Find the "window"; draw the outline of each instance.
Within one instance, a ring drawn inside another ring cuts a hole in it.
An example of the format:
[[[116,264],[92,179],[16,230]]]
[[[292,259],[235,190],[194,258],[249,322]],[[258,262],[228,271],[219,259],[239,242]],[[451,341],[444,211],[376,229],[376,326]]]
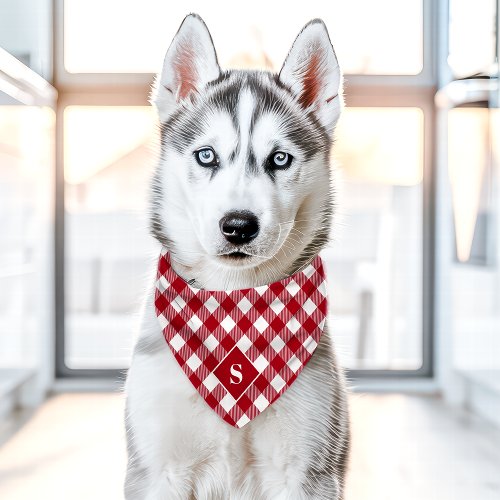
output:
[[[320,0],[312,0],[308,2],[256,0],[248,3],[239,3],[236,12],[234,2],[227,0],[212,2],[197,0],[179,3],[154,0],[108,0],[104,2],[97,0],[64,0],[64,66],[69,73],[153,73],[158,72],[166,50],[186,12],[195,12],[201,15],[211,30],[222,66],[261,66],[279,69],[295,36],[308,19],[322,17],[327,24],[344,71],[349,74],[416,75],[423,69],[422,0],[384,0],[377,2],[365,0],[328,4]],[[280,22],[284,19],[283,12],[286,12],[286,22]]]
[[[41,335],[40,329],[47,326],[40,324],[40,308],[50,308],[51,297],[45,297],[51,277],[45,267],[49,245],[51,245],[51,215],[50,211],[53,156],[52,148],[55,122],[53,110],[47,107],[12,104],[12,99],[4,99],[5,95],[0,91],[0,255],[2,264],[0,268],[0,369],[32,369],[38,361],[38,352]]]
[[[474,2],[463,0],[450,0],[449,55],[448,62],[455,77],[460,78],[478,74],[489,74],[493,71],[496,55],[496,0],[481,0]]]
[[[137,299],[146,283],[149,262],[146,256],[152,253],[153,242],[148,234],[145,214],[148,209],[146,201],[153,157],[151,142],[154,136],[156,121],[153,108],[144,106],[68,106],[64,110],[65,246],[66,333],[65,358],[67,366],[74,369],[105,368],[122,368],[128,364],[134,330],[133,313],[137,311]]]
[[[450,108],[442,107],[443,127],[440,131],[445,139],[442,143],[446,145],[447,172],[450,188],[450,199],[444,200],[452,223],[442,224],[448,232],[449,244],[445,246],[447,263],[447,282],[443,284],[441,293],[449,293],[449,314],[453,321],[445,324],[448,346],[448,354],[454,370],[462,376],[495,393],[499,388],[491,383],[499,369],[500,329],[500,216],[500,166],[500,114],[497,97],[498,83],[481,78],[453,82],[443,88],[441,92],[449,97]]]
[[[309,18],[324,18],[344,72],[347,108],[339,123],[335,153],[343,179],[340,219],[333,230],[335,243],[323,253],[331,277],[331,329],[343,364],[351,369],[353,375],[430,375],[431,302],[429,290],[432,276],[422,270],[430,268],[430,194],[433,188],[430,162],[434,75],[431,36],[431,10],[436,8],[430,0],[382,0],[376,4],[367,0],[327,3],[315,0],[306,3],[277,1],[238,4],[238,13],[228,0],[213,2],[194,0],[182,5],[149,0],[139,3],[132,0],[110,0],[106,2],[57,0],[61,10],[56,48],[56,75],[60,95],[59,114],[64,124],[64,208],[64,245],[59,250],[65,261],[66,324],[59,322],[59,373],[65,375],[100,375],[127,366],[133,341],[133,313],[138,310],[149,264],[157,251],[148,234],[145,216],[149,172],[155,158],[148,145],[155,140],[155,113],[146,106],[150,85],[172,38],[186,12],[199,12],[210,28],[222,67],[279,69],[298,31]],[[280,22],[285,8],[286,23]]]
[[[423,232],[422,217],[423,139],[424,127],[422,110],[418,108],[351,107],[346,109],[339,123],[334,155],[338,162],[343,179],[339,191],[339,212],[332,236],[333,244],[324,254],[327,263],[330,288],[330,326],[343,365],[358,369],[419,369],[422,364],[422,266]]]

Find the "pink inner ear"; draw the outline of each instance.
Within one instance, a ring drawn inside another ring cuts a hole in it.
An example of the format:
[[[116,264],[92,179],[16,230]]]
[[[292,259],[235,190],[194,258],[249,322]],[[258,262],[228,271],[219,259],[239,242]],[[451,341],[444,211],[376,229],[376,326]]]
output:
[[[175,72],[179,88],[178,99],[184,99],[191,93],[197,91],[196,85],[197,77],[197,73],[193,63],[195,55],[193,48],[190,44],[183,44],[180,48],[174,63]]]
[[[322,67],[322,57],[321,50],[318,50],[308,59],[306,68],[301,76],[302,80],[302,92],[299,98],[300,104],[305,108],[307,108],[315,102],[319,95],[321,88],[323,72]]]

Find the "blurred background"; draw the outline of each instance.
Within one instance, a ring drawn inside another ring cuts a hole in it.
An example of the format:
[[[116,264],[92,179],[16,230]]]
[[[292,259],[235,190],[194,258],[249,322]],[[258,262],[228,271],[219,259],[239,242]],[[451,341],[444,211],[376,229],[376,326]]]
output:
[[[278,71],[299,29],[312,17],[324,18],[345,76],[346,109],[339,122],[334,157],[339,185],[338,217],[332,233],[332,243],[324,252],[330,287],[330,326],[341,362],[347,369],[352,388],[353,448],[347,500],[500,499],[500,179],[499,0],[353,0],[265,2],[129,0],[0,0],[0,499],[120,499],[125,462],[121,388],[134,342],[137,315],[147,275],[159,251],[147,228],[148,183],[155,160],[157,117],[148,102],[151,82],[182,19],[188,12],[199,12],[210,28],[222,67],[259,68]]]

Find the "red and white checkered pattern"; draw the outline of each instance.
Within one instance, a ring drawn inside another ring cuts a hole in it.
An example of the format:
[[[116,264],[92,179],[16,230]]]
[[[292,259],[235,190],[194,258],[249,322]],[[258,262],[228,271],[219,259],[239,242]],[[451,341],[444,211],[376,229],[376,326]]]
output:
[[[275,401],[295,380],[311,357],[319,342],[325,323],[327,308],[325,276],[321,259],[318,255],[309,266],[295,275],[268,285],[247,289],[224,291],[211,291],[192,287],[172,270],[169,254],[163,251],[159,260],[155,300],[156,312],[166,340],[177,361],[193,385],[213,410],[233,427],[241,428]]]

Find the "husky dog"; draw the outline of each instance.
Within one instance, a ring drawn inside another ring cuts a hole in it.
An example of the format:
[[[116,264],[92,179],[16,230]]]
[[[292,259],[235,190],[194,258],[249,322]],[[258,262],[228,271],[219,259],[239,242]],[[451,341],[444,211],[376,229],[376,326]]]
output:
[[[325,25],[320,19],[309,22],[298,35],[278,75],[267,71],[221,70],[209,32],[199,16],[187,15],[167,52],[153,97],[161,121],[161,152],[152,187],[152,234],[170,253],[173,269],[194,287],[216,290],[255,287],[282,279],[305,267],[327,243],[333,211],[332,170],[329,162],[333,131],[342,107],[342,77]],[[342,499],[347,464],[349,433],[346,391],[342,372],[336,362],[327,328],[313,356],[292,386],[271,406],[243,428],[235,429],[222,420],[198,394],[167,347],[155,312],[153,283],[145,300],[141,327],[126,384],[127,401],[126,420],[129,458],[125,488],[126,500],[217,499]]]

